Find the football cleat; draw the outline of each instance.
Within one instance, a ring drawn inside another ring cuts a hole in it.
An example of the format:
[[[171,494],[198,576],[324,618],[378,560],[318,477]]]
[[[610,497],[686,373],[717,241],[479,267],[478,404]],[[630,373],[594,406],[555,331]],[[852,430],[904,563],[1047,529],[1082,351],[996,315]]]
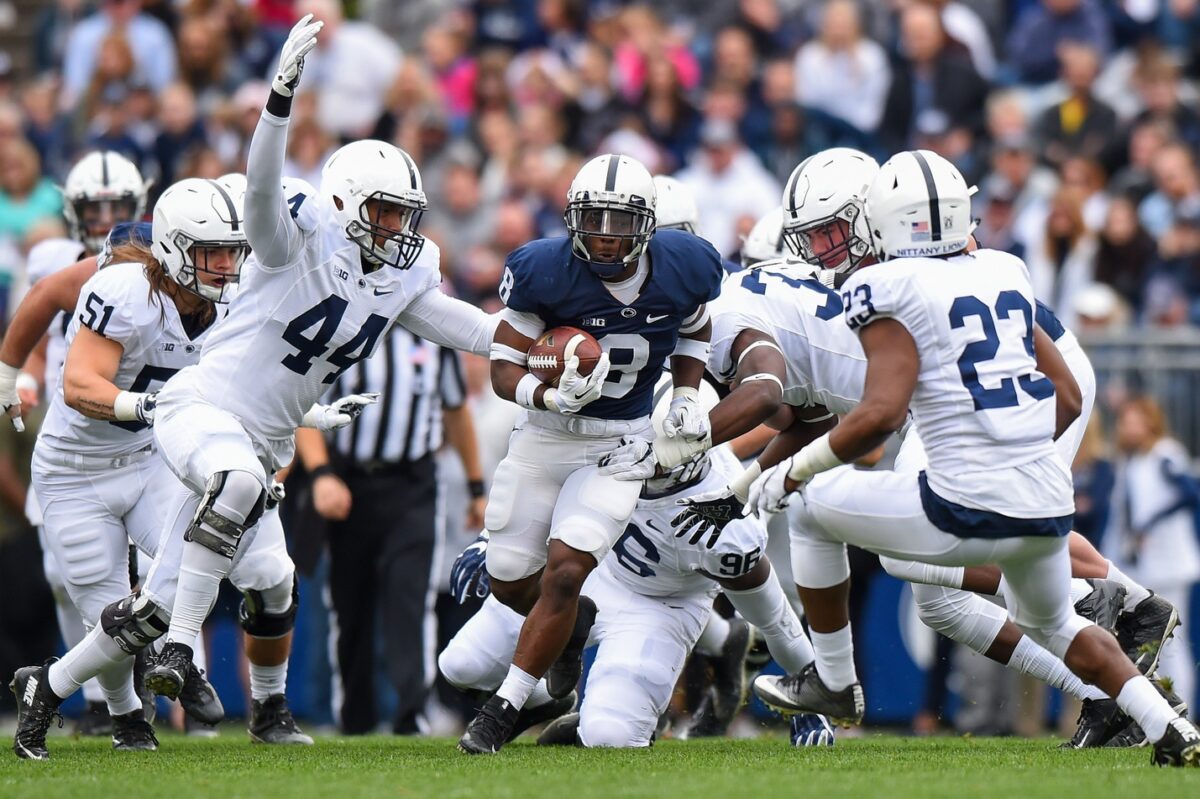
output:
[[[520,712],[506,700],[498,696],[493,696],[484,705],[468,726],[458,743],[458,749],[465,754],[495,754],[511,738]]]
[[[861,684],[856,682],[839,691],[833,691],[823,683],[814,663],[808,665],[800,673],[783,676],[762,675],[755,679],[753,686],[755,694],[772,708],[786,715],[808,713],[824,715],[836,724],[848,726],[860,723],[865,711],[865,702]]]
[[[1170,602],[1152,592],[1150,596],[1143,600],[1131,611],[1121,615],[1116,626],[1116,635],[1122,648],[1143,674],[1148,675],[1153,673],[1157,667],[1162,647],[1172,635],[1179,622],[1179,612]]]
[[[751,626],[742,619],[729,619],[730,629],[720,654],[706,659],[712,664],[713,676],[712,711],[716,719],[722,722],[726,728],[745,701],[747,692],[746,677],[746,656],[749,649],[751,636]]]
[[[1151,764],[1161,766],[1184,767],[1200,767],[1200,734],[1189,720],[1178,717],[1169,722],[1165,733],[1161,739],[1153,745]]]
[[[1064,749],[1081,749],[1105,746],[1111,739],[1131,723],[1131,719],[1118,707],[1114,699],[1105,699],[1083,700],[1076,731],[1070,740],[1059,746]]]
[[[24,667],[16,671],[10,685],[17,707],[17,728],[14,736],[13,751],[20,759],[49,760],[49,753],[46,747],[46,733],[56,716],[61,727],[63,718],[57,710],[62,701],[51,691],[48,680],[48,666],[57,659],[50,659],[45,665]]]
[[[580,596],[575,624],[569,640],[560,656],[551,666],[544,677],[548,694],[557,699],[562,699],[575,689],[582,674],[582,657],[592,627],[596,619],[597,611],[595,603],[587,596]]]
[[[1087,583],[1092,586],[1092,591],[1075,603],[1074,608],[1076,613],[1115,634],[1116,626],[1127,592],[1126,588],[1118,582],[1104,579],[1087,579]]]
[[[700,703],[692,714],[691,721],[686,730],[686,739],[713,737],[721,737],[726,734],[731,719],[720,719],[714,710],[713,697],[713,687],[705,691]]]
[[[145,719],[151,724],[155,721],[157,710],[156,695],[145,686],[145,674],[153,663],[153,652],[151,647],[147,646],[138,651],[134,659],[133,674],[134,688],[142,704]]]
[[[573,691],[563,698],[551,700],[535,707],[525,706],[519,713],[508,740],[511,741],[533,726],[553,721],[574,710],[578,695]]]
[[[108,711],[107,704],[103,701],[88,701],[83,714],[76,720],[73,731],[75,735],[85,737],[106,737],[112,735],[113,729],[113,721]]]
[[[539,736],[537,740],[537,746],[583,746],[578,737],[578,729],[580,721],[580,715],[577,711],[562,716],[548,725]]]
[[[198,721],[185,714],[183,718],[183,731],[185,736],[195,738],[213,739],[219,737],[219,731],[216,725]]]
[[[193,658],[193,651],[191,647],[175,641],[168,641],[145,674],[145,686],[154,693],[174,700],[179,697],[191,667]]]
[[[792,717],[790,724],[790,738],[792,746],[798,747],[831,746],[835,745],[835,730],[826,717],[816,714],[800,714]]]
[[[143,711],[139,708],[127,714],[112,716],[112,742],[114,751],[156,751],[158,747],[158,742],[151,724],[146,721]]]
[[[204,672],[189,662],[183,686],[179,694],[179,702],[189,717],[204,725],[215,725],[224,719],[224,707],[212,684],[206,678]]]
[[[1136,722],[1130,720],[1129,724],[1104,745],[1111,748],[1130,748],[1146,746],[1149,742],[1144,732]],[[1179,695],[1174,692],[1170,679],[1165,677],[1156,677],[1152,682],[1160,694],[1179,716],[1186,718],[1188,708],[1187,704]]]
[[[262,701],[254,700],[248,729],[251,740],[256,743],[311,745],[315,742],[299,728],[290,710],[285,695],[275,694]]]

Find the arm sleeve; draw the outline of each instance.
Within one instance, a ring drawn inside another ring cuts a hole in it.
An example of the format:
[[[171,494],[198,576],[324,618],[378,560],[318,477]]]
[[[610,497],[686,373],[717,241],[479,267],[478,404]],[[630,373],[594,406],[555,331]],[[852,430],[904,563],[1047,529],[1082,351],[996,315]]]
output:
[[[435,286],[418,295],[398,316],[396,322],[418,336],[439,345],[488,357],[497,319],[474,306],[445,294]]]
[[[260,265],[268,269],[288,265],[295,260],[303,246],[303,234],[294,221],[282,189],[282,172],[286,149],[288,118],[275,116],[264,109],[257,125],[250,146],[247,165],[247,189],[245,199],[245,218],[247,239]]]

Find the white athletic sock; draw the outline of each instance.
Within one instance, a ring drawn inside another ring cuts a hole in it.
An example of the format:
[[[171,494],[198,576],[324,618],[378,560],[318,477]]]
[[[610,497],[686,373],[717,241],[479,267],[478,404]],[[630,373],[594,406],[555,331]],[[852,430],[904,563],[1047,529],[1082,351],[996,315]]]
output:
[[[1085,579],[1077,578],[1072,578],[1070,585],[1070,600],[1073,605],[1091,593],[1095,589]]]
[[[263,701],[273,695],[285,693],[288,664],[287,660],[280,664],[273,666],[267,666],[249,663],[249,675],[252,698],[257,701]]]
[[[194,648],[203,624],[215,602],[220,583],[230,570],[232,560],[193,541],[184,542],[177,590],[166,640],[180,642]]]
[[[102,687],[110,715],[124,715],[142,709],[142,704],[134,689],[133,682],[133,658],[127,658],[122,662],[114,663],[99,673],[95,679]]]
[[[1108,696],[1098,689],[1084,683],[1066,667],[1064,663],[1027,636],[1022,636],[1015,649],[1007,665],[1012,669],[1031,676],[1065,692],[1078,699],[1104,699]]]
[[[833,691],[839,691],[858,681],[853,656],[853,645],[851,628],[848,623],[843,629],[830,633],[819,633],[811,630],[810,636],[815,653],[815,659],[818,673],[823,683]]]
[[[103,632],[102,627],[98,626],[87,634],[81,642],[66,653],[61,659],[50,666],[48,678],[52,691],[59,697],[64,699],[72,695],[86,681],[94,677],[115,664],[133,658],[122,650],[112,638]]]
[[[728,621],[714,610],[710,610],[709,619],[694,649],[703,655],[714,656],[719,655],[730,632],[730,625]]]
[[[203,634],[198,634],[193,644],[191,644],[193,651],[193,664],[198,669],[207,673],[207,653]]]
[[[1138,724],[1146,734],[1149,741],[1156,742],[1164,735],[1167,725],[1177,715],[1167,702],[1160,696],[1155,688],[1146,677],[1139,675],[1126,682],[1116,698],[1118,706]]]
[[[510,666],[508,674],[495,694],[506,700],[519,711],[524,706],[538,684],[539,679],[525,672],[514,664]]]
[[[1138,604],[1146,599],[1151,595],[1150,591],[1124,574],[1113,564],[1109,561],[1109,570],[1106,578],[1120,583],[1128,590],[1122,609],[1126,612],[1132,611]]]
[[[815,660],[815,654],[812,645],[805,634],[798,618],[788,602],[778,581],[769,576],[761,586],[745,591],[734,591],[726,589],[725,593],[742,617],[759,630],[764,637],[771,655],[787,673],[796,673]]]

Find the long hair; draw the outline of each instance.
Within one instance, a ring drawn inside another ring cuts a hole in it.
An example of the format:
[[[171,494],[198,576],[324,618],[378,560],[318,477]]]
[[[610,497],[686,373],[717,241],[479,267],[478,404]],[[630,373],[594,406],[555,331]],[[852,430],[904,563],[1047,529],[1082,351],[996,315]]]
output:
[[[1152,444],[1157,442],[1169,435],[1169,430],[1165,414],[1160,404],[1154,397],[1144,394],[1138,394],[1126,400],[1121,409],[1122,412],[1132,409],[1139,413],[1144,419],[1153,439]]]
[[[130,241],[113,247],[110,263],[141,263],[149,285],[148,300],[160,308],[160,319],[165,319],[165,311],[164,298],[173,301],[180,291],[187,291],[171,277],[164,266],[152,253],[148,247],[135,241]],[[209,302],[203,305],[200,313],[201,321],[206,324],[211,321],[215,312],[213,303]]]

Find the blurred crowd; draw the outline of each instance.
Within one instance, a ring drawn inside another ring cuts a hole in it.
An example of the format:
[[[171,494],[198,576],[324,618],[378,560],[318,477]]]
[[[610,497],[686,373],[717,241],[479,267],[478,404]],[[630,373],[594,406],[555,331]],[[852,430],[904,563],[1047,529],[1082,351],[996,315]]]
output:
[[[326,22],[326,34],[308,62],[290,138],[288,173],[317,182],[325,154],[343,141],[369,136],[392,140],[417,158],[432,205],[423,230],[442,245],[445,273],[461,296],[492,302],[504,254],[530,237],[561,234],[566,185],[584,158],[599,151],[622,151],[697,188],[704,234],[727,256],[737,252],[741,234],[776,203],[781,183],[800,160],[829,145],[857,146],[882,158],[899,149],[924,146],[948,157],[976,184],[981,241],[1025,257],[1039,293],[1071,326],[1184,325],[1200,320],[1200,131],[1196,79],[1200,74],[1200,2],[1185,0],[735,0],[729,2],[582,0],[118,0],[37,3],[31,64],[0,58],[0,256],[7,281],[20,283],[22,252],[58,230],[60,198],[54,187],[80,153],[100,146],[129,155],[159,189],[184,176],[216,176],[242,167],[279,46],[293,20],[310,11]]]

